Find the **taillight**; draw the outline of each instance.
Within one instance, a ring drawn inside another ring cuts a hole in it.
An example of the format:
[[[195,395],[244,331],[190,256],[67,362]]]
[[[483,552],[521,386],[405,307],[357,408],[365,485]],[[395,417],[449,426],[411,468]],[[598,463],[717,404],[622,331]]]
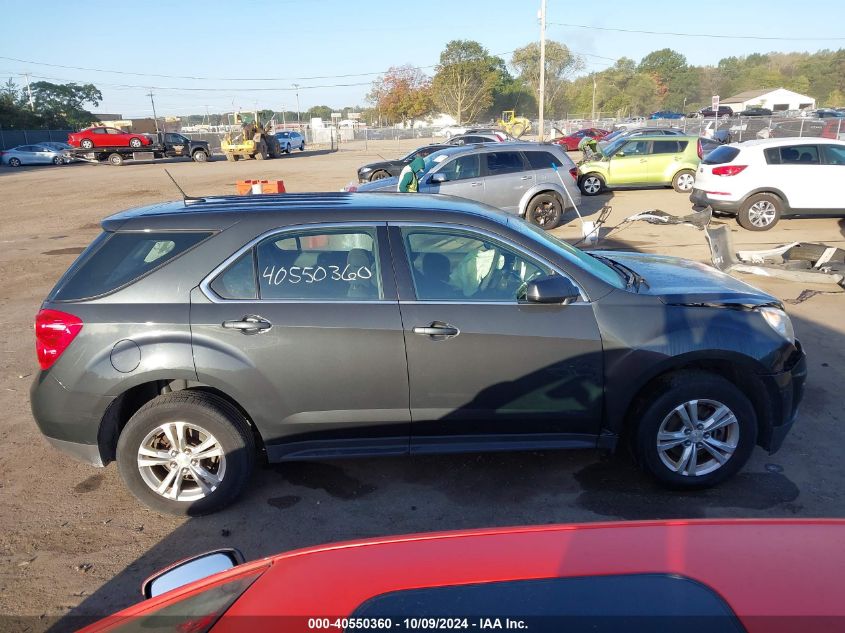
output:
[[[720,176],[733,176],[738,174],[746,169],[747,165],[723,165],[725,166],[714,167],[712,170],[713,175]]]
[[[42,370],[49,369],[67,348],[77,335],[83,326],[82,320],[73,315],[56,310],[44,309],[37,314],[35,321],[36,350],[39,363]]]
[[[573,179],[577,181],[578,175],[578,171],[577,167],[573,167],[569,169],[569,172]]]
[[[703,159],[703,149],[702,144],[700,138],[697,141],[697,154],[699,159]]]

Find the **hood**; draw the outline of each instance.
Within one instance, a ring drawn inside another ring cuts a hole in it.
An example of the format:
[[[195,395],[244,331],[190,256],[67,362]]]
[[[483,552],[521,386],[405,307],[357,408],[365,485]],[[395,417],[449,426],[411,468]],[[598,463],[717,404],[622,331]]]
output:
[[[357,185],[356,191],[361,192],[386,191],[396,191],[397,189],[399,178],[397,177],[390,177],[364,183]]]
[[[646,285],[641,285],[639,292],[643,294],[658,296],[664,304],[705,304],[747,306],[756,306],[769,304],[780,305],[780,301],[767,293],[705,264],[675,257],[631,252],[595,251],[595,254],[614,260],[636,272],[646,280]]]

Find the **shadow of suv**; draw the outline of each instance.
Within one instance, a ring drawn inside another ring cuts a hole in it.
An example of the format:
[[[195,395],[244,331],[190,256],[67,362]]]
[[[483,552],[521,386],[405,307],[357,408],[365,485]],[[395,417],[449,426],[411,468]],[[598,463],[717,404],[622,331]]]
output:
[[[218,197],[149,206],[111,216],[102,222],[103,232],[65,273],[45,301],[34,323],[40,368],[31,389],[32,413],[42,432],[56,447],[98,466],[115,459],[127,487],[143,502],[160,511],[202,515],[227,505],[246,486],[258,453],[271,462],[335,457],[562,448],[615,448],[620,437],[630,437],[641,465],[661,482],[676,487],[711,486],[739,470],[756,444],[777,451],[794,418],[805,380],[805,359],[787,316],[775,298],[707,266],[675,258],[631,253],[585,253],[512,215],[447,196],[329,193]]]

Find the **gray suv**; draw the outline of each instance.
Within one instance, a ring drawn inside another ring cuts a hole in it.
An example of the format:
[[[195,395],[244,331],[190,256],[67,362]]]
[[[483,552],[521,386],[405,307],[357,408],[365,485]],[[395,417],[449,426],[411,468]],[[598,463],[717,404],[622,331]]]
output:
[[[31,390],[32,413],[43,434],[58,448],[100,467],[115,458],[126,485],[141,501],[160,511],[188,514],[210,513],[232,501],[247,483],[257,456],[271,462],[338,457],[563,448],[613,448],[626,437],[643,467],[663,483],[677,487],[711,486],[738,471],[756,445],[777,451],[793,421],[805,381],[805,358],[781,304],[773,297],[700,263],[646,254],[582,252],[512,215],[447,196],[325,193],[206,198],[148,206],[104,219],[102,232],[55,285],[35,320],[39,370]]]
[[[425,171],[420,178],[419,191],[423,193],[437,193],[457,196],[487,204],[517,215],[536,225],[548,230],[555,228],[561,223],[565,210],[581,203],[581,192],[577,185],[577,168],[564,149],[555,144],[524,142],[514,143],[510,142],[461,146],[437,151],[425,157]],[[397,189],[398,178],[386,178],[354,187],[358,192],[393,191]]]

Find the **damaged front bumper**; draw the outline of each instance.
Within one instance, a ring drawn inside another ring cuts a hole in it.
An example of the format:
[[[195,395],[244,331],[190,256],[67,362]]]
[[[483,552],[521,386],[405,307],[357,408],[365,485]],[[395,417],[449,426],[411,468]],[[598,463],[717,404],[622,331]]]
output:
[[[806,356],[800,343],[796,341],[796,349],[788,361],[786,370],[777,374],[767,376],[773,389],[777,394],[776,408],[771,420],[771,425],[761,430],[761,434],[757,443],[771,454],[779,450],[796,419],[800,403],[803,397],[807,374],[807,367]]]

